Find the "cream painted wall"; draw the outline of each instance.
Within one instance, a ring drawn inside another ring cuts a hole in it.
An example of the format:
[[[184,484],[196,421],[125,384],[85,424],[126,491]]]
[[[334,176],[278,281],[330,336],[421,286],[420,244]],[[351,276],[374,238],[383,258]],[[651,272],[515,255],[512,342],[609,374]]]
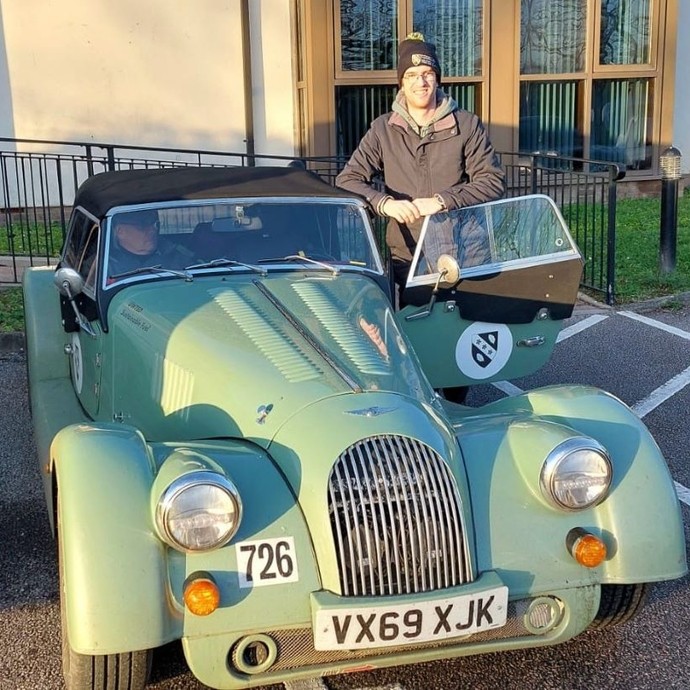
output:
[[[0,57],[0,98],[6,106],[0,110],[0,136],[60,140],[96,141],[154,146],[208,149],[241,152],[245,150],[245,127],[240,0],[3,0],[0,6],[6,63]],[[294,150],[289,0],[250,0],[253,56],[253,90],[257,152],[291,155]]]

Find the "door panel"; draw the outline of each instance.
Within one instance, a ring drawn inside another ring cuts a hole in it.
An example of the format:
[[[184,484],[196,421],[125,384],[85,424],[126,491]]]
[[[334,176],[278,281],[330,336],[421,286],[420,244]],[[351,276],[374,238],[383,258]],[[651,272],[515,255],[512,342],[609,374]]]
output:
[[[407,334],[432,385],[438,388],[522,377],[536,371],[549,359],[564,318],[570,317],[576,299],[582,270],[582,259],[555,204],[546,196],[534,195],[489,203],[428,217],[424,223],[404,294],[407,305],[396,315],[401,328]]]

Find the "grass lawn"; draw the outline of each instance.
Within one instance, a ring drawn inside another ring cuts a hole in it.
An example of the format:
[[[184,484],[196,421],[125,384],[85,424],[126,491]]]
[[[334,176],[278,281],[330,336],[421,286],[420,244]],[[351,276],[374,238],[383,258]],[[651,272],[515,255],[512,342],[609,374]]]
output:
[[[5,288],[0,288],[0,332],[7,332],[22,331],[24,328],[23,311],[23,302],[21,288],[17,287],[9,287]]]
[[[619,201],[617,206],[616,277],[616,303],[623,303],[690,291],[690,193],[686,193],[679,199],[676,254],[676,270],[670,274],[664,274],[660,271],[659,246],[660,224],[660,199],[632,199]]]
[[[616,278],[616,304],[622,304],[690,291],[690,190],[679,199],[676,255],[677,259],[676,271],[668,275],[661,273],[659,265],[660,199],[627,199],[619,201],[617,207]],[[9,332],[23,330],[23,311],[21,289],[17,287],[0,287],[0,332]],[[52,241],[58,242],[57,229],[54,229]]]
[[[63,240],[62,225],[54,220],[51,224],[18,222],[12,226],[12,238],[6,226],[0,226],[0,254],[9,254],[43,256],[58,256]]]

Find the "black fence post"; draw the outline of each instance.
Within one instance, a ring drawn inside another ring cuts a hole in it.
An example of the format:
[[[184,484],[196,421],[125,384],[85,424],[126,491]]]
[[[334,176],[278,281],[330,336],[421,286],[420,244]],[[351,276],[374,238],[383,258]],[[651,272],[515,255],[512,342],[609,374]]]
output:
[[[537,175],[537,156],[534,154],[530,154],[530,167],[531,171],[530,188],[530,194],[536,194],[538,190]]]
[[[666,149],[660,157],[660,168],[662,173],[661,192],[660,233],[660,267],[662,272],[667,274],[676,270],[677,225],[678,209],[678,182],[680,177],[681,159],[681,152],[676,148],[672,146]]]
[[[110,145],[106,146],[107,166],[107,171],[112,171],[116,170],[116,162],[115,158],[114,147]]]
[[[620,177],[620,171],[616,165],[610,165],[608,169],[609,171],[607,197],[607,271],[606,290],[606,303],[613,306],[615,299],[615,269],[616,247],[616,214],[617,192],[617,182]]]
[[[87,172],[89,177],[94,174],[94,170],[92,153],[92,149],[91,145],[87,144],[85,146],[86,161],[87,167]]]

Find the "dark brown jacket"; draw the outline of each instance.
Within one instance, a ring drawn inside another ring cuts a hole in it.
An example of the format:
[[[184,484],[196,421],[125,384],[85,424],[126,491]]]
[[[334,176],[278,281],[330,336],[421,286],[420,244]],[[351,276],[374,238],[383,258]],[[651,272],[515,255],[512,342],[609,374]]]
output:
[[[395,199],[409,199],[422,198],[440,194],[449,210],[493,200],[502,197],[505,191],[505,175],[485,130],[478,117],[466,111],[456,109],[435,123],[429,132],[421,138],[397,111],[376,118],[343,170],[336,178],[336,185],[365,199],[376,214],[380,204],[388,194]],[[410,262],[421,230],[422,220],[407,227],[390,218],[387,229],[387,242],[395,262]],[[375,186],[375,177],[384,177],[385,189]]]

